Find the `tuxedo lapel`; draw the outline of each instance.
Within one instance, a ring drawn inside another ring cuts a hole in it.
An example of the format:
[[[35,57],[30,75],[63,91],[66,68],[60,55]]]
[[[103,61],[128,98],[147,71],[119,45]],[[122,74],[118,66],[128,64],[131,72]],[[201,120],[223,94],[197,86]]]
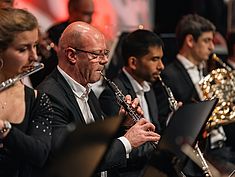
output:
[[[124,95],[128,95],[127,94],[131,95],[132,99],[133,99],[137,97],[135,92],[129,80],[125,74],[124,73],[123,71],[122,73],[121,73],[119,78],[121,82],[117,85],[119,85],[121,90],[122,90]]]
[[[152,87],[150,91],[145,93],[145,98],[148,105],[148,107],[150,115],[151,122],[153,122],[156,126],[157,124],[157,131],[159,132],[161,131],[160,126],[160,124],[158,120],[158,109],[156,100],[155,95],[152,89]]]
[[[189,92],[188,91],[192,92],[191,96],[192,95],[191,101],[194,100],[195,100],[199,101],[200,99],[196,89],[187,71],[183,65],[179,60],[176,60],[176,67],[179,69],[177,69],[180,75],[178,76],[181,77],[185,80],[185,81],[187,85],[188,85],[190,89],[186,89],[185,92]]]
[[[179,60],[176,60],[176,67],[179,69],[177,69],[181,76],[179,77],[182,77],[188,85],[192,88],[194,88],[194,85],[187,71],[183,65]]]
[[[57,81],[59,85],[60,83],[61,87],[58,87],[63,89],[63,93],[61,94],[64,94],[66,98],[67,100],[68,98],[68,104],[71,104],[68,106],[72,107],[73,113],[77,119],[77,121],[78,121],[83,124],[86,124],[83,116],[79,106],[77,102],[73,92],[72,91],[72,90],[67,82],[63,77],[59,71],[57,70],[56,69],[56,74],[55,78]]]
[[[160,132],[160,124],[158,120],[158,111],[157,104],[154,92],[153,93],[152,87],[150,91],[145,93],[145,98],[148,105],[148,109],[150,114],[150,118],[153,123],[157,126],[157,130]],[[122,72],[119,78],[121,81],[119,85],[122,87],[119,89],[123,90],[125,95],[127,94],[131,95],[132,99],[137,97],[135,92],[129,80],[126,75]]]

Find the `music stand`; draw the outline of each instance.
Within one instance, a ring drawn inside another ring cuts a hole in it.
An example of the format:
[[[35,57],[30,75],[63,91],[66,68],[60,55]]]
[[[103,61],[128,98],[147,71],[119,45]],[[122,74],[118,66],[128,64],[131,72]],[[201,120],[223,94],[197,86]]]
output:
[[[154,167],[165,173],[168,176],[178,175],[184,167],[188,159],[188,158],[181,150],[181,146],[186,143],[193,147],[194,147],[197,140],[201,132],[203,131],[208,120],[218,101],[218,99],[214,99],[212,100],[203,101],[201,102],[188,104],[181,107],[173,114],[169,123],[167,127],[163,133],[158,145],[159,151],[154,153],[151,158],[148,166],[146,169],[147,172],[150,168]],[[171,170],[167,169],[166,166],[171,167]],[[147,175],[143,177],[148,177]]]
[[[102,121],[98,121],[94,123],[89,124],[85,126],[76,125],[72,125],[73,132],[72,130],[65,139],[58,153],[57,152],[58,156],[53,162],[47,173],[47,177],[90,177],[94,174],[104,155],[109,146],[118,132],[122,119],[118,117],[108,118]]]

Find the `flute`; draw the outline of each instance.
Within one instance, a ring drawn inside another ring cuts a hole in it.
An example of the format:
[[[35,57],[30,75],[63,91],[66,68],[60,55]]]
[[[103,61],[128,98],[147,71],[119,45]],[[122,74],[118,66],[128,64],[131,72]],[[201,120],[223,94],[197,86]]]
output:
[[[21,73],[18,75],[12,78],[10,78],[7,80],[1,83],[0,84],[0,92],[6,89],[11,86],[12,86],[18,81],[38,71],[44,68],[44,64],[36,62],[35,62],[33,67],[28,70],[23,72],[24,73]]]

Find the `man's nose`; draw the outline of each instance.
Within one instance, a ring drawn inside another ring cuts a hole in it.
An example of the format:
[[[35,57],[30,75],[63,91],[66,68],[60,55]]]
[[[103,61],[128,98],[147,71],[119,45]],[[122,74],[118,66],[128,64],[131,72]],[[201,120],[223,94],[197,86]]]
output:
[[[157,67],[157,69],[162,71],[163,69],[164,71],[164,65],[162,61],[163,60],[159,60]]]
[[[99,56],[100,62],[101,64],[105,64],[108,63],[108,56],[104,54],[101,56]]]
[[[209,46],[210,51],[213,51],[215,49],[215,45],[212,41]]]

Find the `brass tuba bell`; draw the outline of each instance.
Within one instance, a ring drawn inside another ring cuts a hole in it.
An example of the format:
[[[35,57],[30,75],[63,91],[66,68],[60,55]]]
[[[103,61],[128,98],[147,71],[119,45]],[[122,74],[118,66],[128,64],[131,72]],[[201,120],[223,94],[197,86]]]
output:
[[[235,122],[235,71],[233,70],[214,54],[213,54],[211,59],[215,60],[221,64],[224,68],[219,68],[211,71],[211,73],[204,78],[199,82],[199,86],[201,89],[203,93],[204,98],[207,99],[218,98],[219,100],[212,114],[207,123],[206,128],[210,129],[218,125],[223,125]]]

